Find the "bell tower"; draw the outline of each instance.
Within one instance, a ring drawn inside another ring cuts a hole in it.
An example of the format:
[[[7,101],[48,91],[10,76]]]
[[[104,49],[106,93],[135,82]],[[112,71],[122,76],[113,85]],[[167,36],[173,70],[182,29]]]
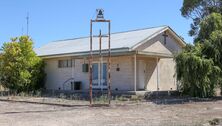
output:
[[[111,43],[110,35],[111,21],[109,20],[104,19],[104,10],[102,9],[97,9],[96,12],[97,14],[96,19],[91,19],[90,22],[90,47],[89,64],[89,89],[90,101],[90,105],[94,104],[93,103],[93,67],[93,59],[95,55],[94,54],[95,50],[93,50],[93,40],[98,40],[96,39],[92,39],[95,37],[99,38],[99,67],[102,68],[103,60],[102,47],[102,38],[104,37],[108,38],[108,46],[105,50],[107,51],[104,51],[107,58],[107,81],[106,79],[107,85],[107,92],[108,104],[110,104],[111,100],[111,64],[111,54],[110,41]],[[102,30],[99,31],[99,35],[95,36],[94,34],[93,36],[93,24],[97,24],[95,23],[103,23],[107,25],[108,29],[107,33],[106,35],[102,35]],[[101,70],[101,68],[99,72],[100,77],[99,77],[98,81],[101,86],[102,83],[101,90],[102,92],[103,90],[103,81],[104,81],[101,76],[103,74]]]

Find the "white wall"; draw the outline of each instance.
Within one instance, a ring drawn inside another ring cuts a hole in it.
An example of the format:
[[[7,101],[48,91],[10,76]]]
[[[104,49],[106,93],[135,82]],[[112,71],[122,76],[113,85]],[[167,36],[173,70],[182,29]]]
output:
[[[166,44],[164,44],[164,40],[163,33],[158,35],[147,42],[143,44],[136,48],[136,50],[142,51],[153,52],[164,53],[168,54],[172,54],[180,52],[182,48],[181,47],[171,34],[168,33],[170,32],[167,32],[168,36],[166,39]]]
[[[166,40],[166,44],[164,44],[164,38],[162,35],[164,34],[161,34],[155,37],[154,38],[138,47],[137,50],[142,51],[153,52],[169,54],[174,54],[179,52],[183,49],[182,48],[177,42],[176,39],[174,39],[172,35],[167,32],[168,36]],[[174,77],[175,73],[175,63],[173,60],[173,58],[162,58],[158,60],[158,67],[159,67],[158,71],[159,89],[160,91],[167,90],[176,90],[177,88],[176,82],[176,78]],[[137,59],[143,60],[146,64],[145,77],[146,90],[153,91],[157,91],[157,57],[149,58],[148,58],[141,57]]]
[[[157,60],[156,58],[152,58],[138,57],[138,60],[143,60],[141,61],[145,62],[145,67],[144,71],[145,77],[145,84],[146,90],[151,91],[157,91],[157,78],[159,82],[159,91],[177,90],[176,80],[175,76],[174,78],[175,71],[175,67],[174,69],[175,63],[172,58],[167,58],[159,59],[158,62],[158,73],[157,70]],[[140,72],[139,69],[137,69],[137,72],[138,73]],[[137,74],[137,78],[139,78],[139,74],[138,74]],[[137,85],[139,81],[140,80],[137,80]],[[137,66],[137,68],[141,67],[139,66]],[[137,86],[138,88],[138,85]]]
[[[71,78],[75,78],[75,81],[81,81],[82,83],[83,89],[85,90],[89,88],[89,73],[86,73],[82,72],[82,64],[84,63],[84,59],[72,59],[74,60],[75,60],[75,67],[71,68],[58,68],[58,60],[66,59],[70,59],[72,58],[66,57],[68,58],[59,58],[43,60],[46,62],[46,66],[45,70],[47,74],[46,87],[48,89],[54,89],[56,90],[60,88],[61,90],[63,87],[62,83],[63,84],[67,79]],[[134,85],[133,80],[133,69],[132,65],[133,65],[132,57],[130,56],[122,56],[120,57],[115,57],[111,58],[111,83],[112,85],[111,87],[114,91],[117,87],[118,90],[133,90]],[[117,65],[119,63],[120,71],[116,71]],[[86,64],[87,63],[89,61],[85,60]],[[105,57],[103,61],[106,61]]]

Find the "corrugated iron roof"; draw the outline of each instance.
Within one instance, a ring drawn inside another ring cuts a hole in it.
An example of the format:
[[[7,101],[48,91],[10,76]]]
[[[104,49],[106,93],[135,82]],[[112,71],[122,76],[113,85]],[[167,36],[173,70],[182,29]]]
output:
[[[85,52],[89,51],[90,47],[90,38],[88,37],[83,37],[81,38],[77,38],[64,40],[54,41],[56,42],[51,42],[39,48],[35,49],[35,53],[36,52],[38,56],[44,56],[55,55],[71,53]],[[161,27],[156,27],[141,29],[123,32],[113,33],[111,35],[111,49],[129,48],[130,49],[137,44],[148,38],[158,32],[166,28],[168,28],[168,26],[159,26]],[[93,37],[93,50],[98,50],[99,48],[99,42],[98,38]],[[107,38],[103,38],[102,43],[102,49],[107,49],[108,47],[108,43]]]

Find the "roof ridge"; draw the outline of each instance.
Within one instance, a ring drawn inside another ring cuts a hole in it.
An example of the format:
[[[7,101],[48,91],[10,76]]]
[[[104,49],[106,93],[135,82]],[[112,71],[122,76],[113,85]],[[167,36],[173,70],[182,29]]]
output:
[[[138,31],[150,29],[162,27],[168,27],[168,25],[162,25],[160,26],[156,26],[143,28],[133,29],[135,30],[130,30],[118,32],[111,33],[113,34],[124,33],[129,32]]]
[[[110,33],[113,34],[125,33],[129,32],[138,31],[150,29],[161,27],[170,27],[167,25],[159,25],[161,26],[157,26],[142,28],[136,29],[124,31],[116,32]],[[91,37],[89,36],[83,36],[85,37],[81,37],[66,39],[64,39],[52,41],[53,42],[59,42],[63,41],[74,40],[86,38]]]
[[[79,39],[88,38],[90,36],[83,36],[85,37],[80,37],[67,39],[64,39],[52,41],[53,42],[58,42],[71,40],[75,40]]]

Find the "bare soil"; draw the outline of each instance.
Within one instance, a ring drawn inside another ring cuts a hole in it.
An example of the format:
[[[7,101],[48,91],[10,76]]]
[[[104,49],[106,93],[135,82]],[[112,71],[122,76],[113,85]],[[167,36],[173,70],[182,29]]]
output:
[[[214,119],[218,119],[222,122],[222,101],[196,102],[181,104],[162,105],[158,105],[152,102],[136,102],[138,101],[130,102],[127,101],[123,102],[113,101],[110,107],[105,106],[93,107],[87,106],[88,102],[84,101],[75,101],[61,100],[61,98],[59,103],[64,103],[73,105],[71,107],[67,107],[56,105],[35,104],[19,102],[0,101],[0,126],[178,126],[203,125],[207,126],[209,121]],[[38,102],[44,100],[41,98],[25,98],[25,100],[30,99]],[[49,98],[48,101],[58,102],[58,99]],[[221,123],[217,125],[222,125]]]

